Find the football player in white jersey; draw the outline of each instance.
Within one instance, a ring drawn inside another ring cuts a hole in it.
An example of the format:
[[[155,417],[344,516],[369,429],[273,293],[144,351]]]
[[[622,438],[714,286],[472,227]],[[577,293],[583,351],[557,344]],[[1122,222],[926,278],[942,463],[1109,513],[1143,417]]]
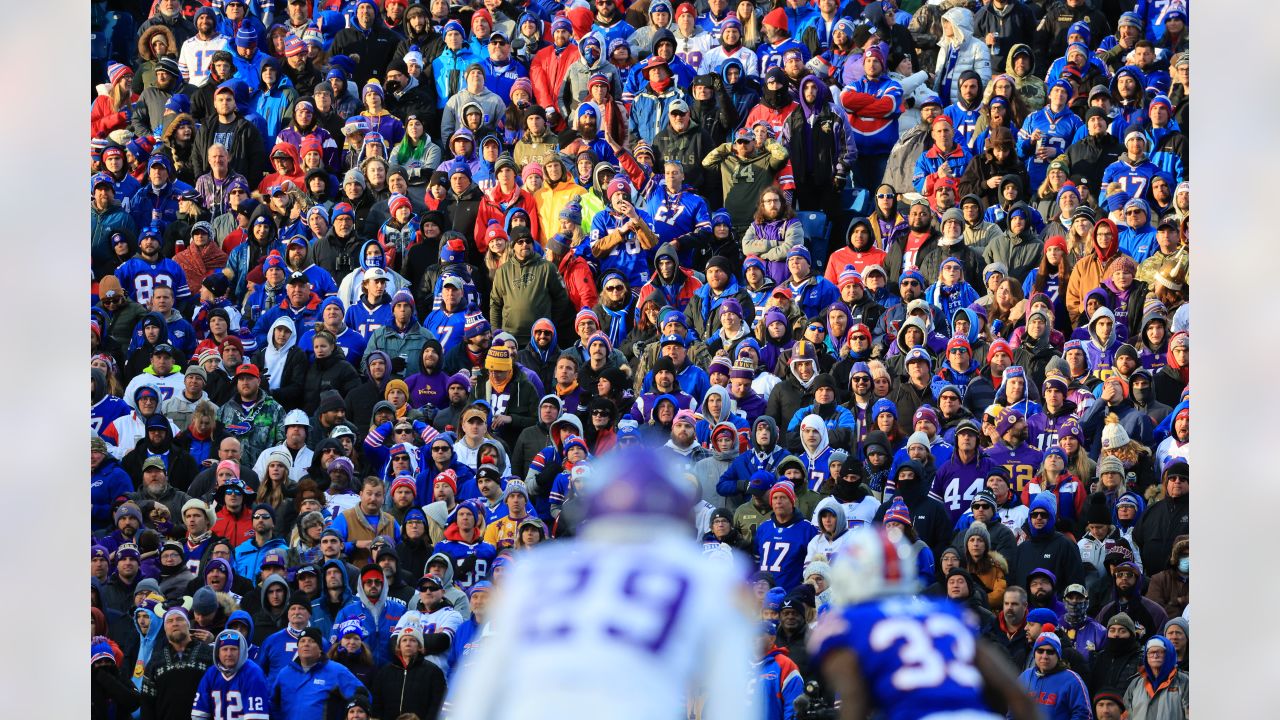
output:
[[[704,697],[703,720],[735,720],[758,717],[757,700],[749,693],[754,630],[746,615],[745,567],[707,560],[692,537],[690,513],[694,498],[688,486],[659,453],[638,447],[619,449],[595,461],[581,533],[573,539],[540,545],[513,563],[495,597],[491,636],[477,652],[476,661],[462,669],[448,699],[452,720],[607,717],[618,720],[686,717],[689,697]]]

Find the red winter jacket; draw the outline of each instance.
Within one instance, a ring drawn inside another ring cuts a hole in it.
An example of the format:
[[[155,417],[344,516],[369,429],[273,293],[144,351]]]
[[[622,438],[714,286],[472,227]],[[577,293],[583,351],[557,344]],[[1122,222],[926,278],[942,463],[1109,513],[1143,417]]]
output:
[[[557,54],[557,48],[553,45],[546,47],[536,53],[531,63],[529,75],[533,84],[535,101],[544,108],[553,109],[557,107],[561,88],[565,81],[569,67],[580,58],[580,53],[576,45],[570,44]]]
[[[595,276],[588,262],[576,253],[570,251],[560,260],[558,268],[563,280],[570,300],[571,306],[576,308],[593,307],[598,303],[598,291],[595,281]]]
[[[482,253],[487,252],[487,241],[485,231],[490,220],[495,220],[505,229],[507,211],[516,206],[523,208],[529,216],[531,234],[536,239],[541,237],[538,211],[536,202],[531,194],[517,185],[510,194],[504,194],[499,186],[495,186],[486,192],[479,205],[473,230],[473,237],[478,250]]]

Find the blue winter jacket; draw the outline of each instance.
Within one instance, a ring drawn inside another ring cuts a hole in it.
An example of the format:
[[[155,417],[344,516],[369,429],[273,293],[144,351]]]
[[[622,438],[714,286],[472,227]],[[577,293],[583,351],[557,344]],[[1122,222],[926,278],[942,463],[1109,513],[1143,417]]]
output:
[[[1034,666],[1022,672],[1019,679],[1033,701],[1040,706],[1048,720],[1091,720],[1092,716],[1089,694],[1080,676],[1060,664],[1057,669],[1051,671],[1047,674],[1041,674]]]
[[[330,716],[326,709],[331,705],[344,708],[357,692],[368,692],[362,683],[342,664],[323,658],[309,669],[305,669],[295,660],[280,671],[271,687],[271,719],[276,720],[313,720]]]
[[[107,455],[99,466],[91,472],[91,512],[92,530],[96,532],[113,527],[113,514],[112,501],[117,497],[130,495],[134,490],[132,482],[129,476],[112,456]]]
[[[333,627],[337,627],[349,620],[358,620],[363,628],[376,665],[382,666],[391,660],[390,644],[391,632],[406,611],[406,604],[397,598],[384,596],[377,605],[371,605],[362,587],[348,604],[340,611],[334,620]],[[330,644],[337,642],[338,638],[334,637],[331,629]]]

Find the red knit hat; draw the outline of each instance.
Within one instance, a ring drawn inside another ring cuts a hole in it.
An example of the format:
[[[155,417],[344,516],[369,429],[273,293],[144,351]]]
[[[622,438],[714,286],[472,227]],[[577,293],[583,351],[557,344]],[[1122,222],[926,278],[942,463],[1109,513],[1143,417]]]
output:
[[[442,481],[448,484],[456,495],[457,489],[457,479],[455,471],[452,469],[448,469],[437,474],[433,480],[433,492],[434,490],[434,485]]]
[[[789,23],[788,18],[784,9],[780,7],[771,11],[764,16],[761,24],[785,31],[789,31]]]
[[[393,496],[397,489],[404,487],[409,488],[414,494],[416,499],[416,485],[414,480],[412,477],[401,475],[396,478],[392,484],[390,490],[390,492]]]
[[[769,489],[769,496],[770,502],[774,495],[779,493],[783,494],[790,499],[794,506],[796,502],[796,495],[793,484],[789,481],[782,480],[776,483]]]
[[[989,364],[991,360],[998,352],[1005,352],[1012,361],[1013,355],[1013,351],[1008,342],[1003,339],[997,339],[990,344],[987,355],[987,360]]]

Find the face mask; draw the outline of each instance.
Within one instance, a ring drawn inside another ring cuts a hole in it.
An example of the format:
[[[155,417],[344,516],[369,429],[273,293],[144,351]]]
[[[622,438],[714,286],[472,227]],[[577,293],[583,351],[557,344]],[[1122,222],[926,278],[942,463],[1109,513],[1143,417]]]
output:
[[[1152,393],[1150,385],[1145,385],[1141,387],[1131,386],[1131,391],[1134,401],[1144,405],[1148,403]]]
[[[396,80],[387,81],[385,88],[386,92],[392,93],[396,93],[401,89],[402,85],[400,81]]]
[[[672,86],[673,80],[671,77],[667,77],[660,80],[653,80],[649,83],[657,92],[662,93],[666,92]]]
[[[1077,620],[1085,615],[1088,605],[1088,601],[1065,601],[1066,611],[1066,617]]]
[[[600,51],[595,45],[589,45],[582,49],[582,56],[587,65],[594,65],[600,56]]]
[[[1189,574],[1189,556],[1181,558],[1178,562],[1178,569],[1180,573],[1184,575]]]

